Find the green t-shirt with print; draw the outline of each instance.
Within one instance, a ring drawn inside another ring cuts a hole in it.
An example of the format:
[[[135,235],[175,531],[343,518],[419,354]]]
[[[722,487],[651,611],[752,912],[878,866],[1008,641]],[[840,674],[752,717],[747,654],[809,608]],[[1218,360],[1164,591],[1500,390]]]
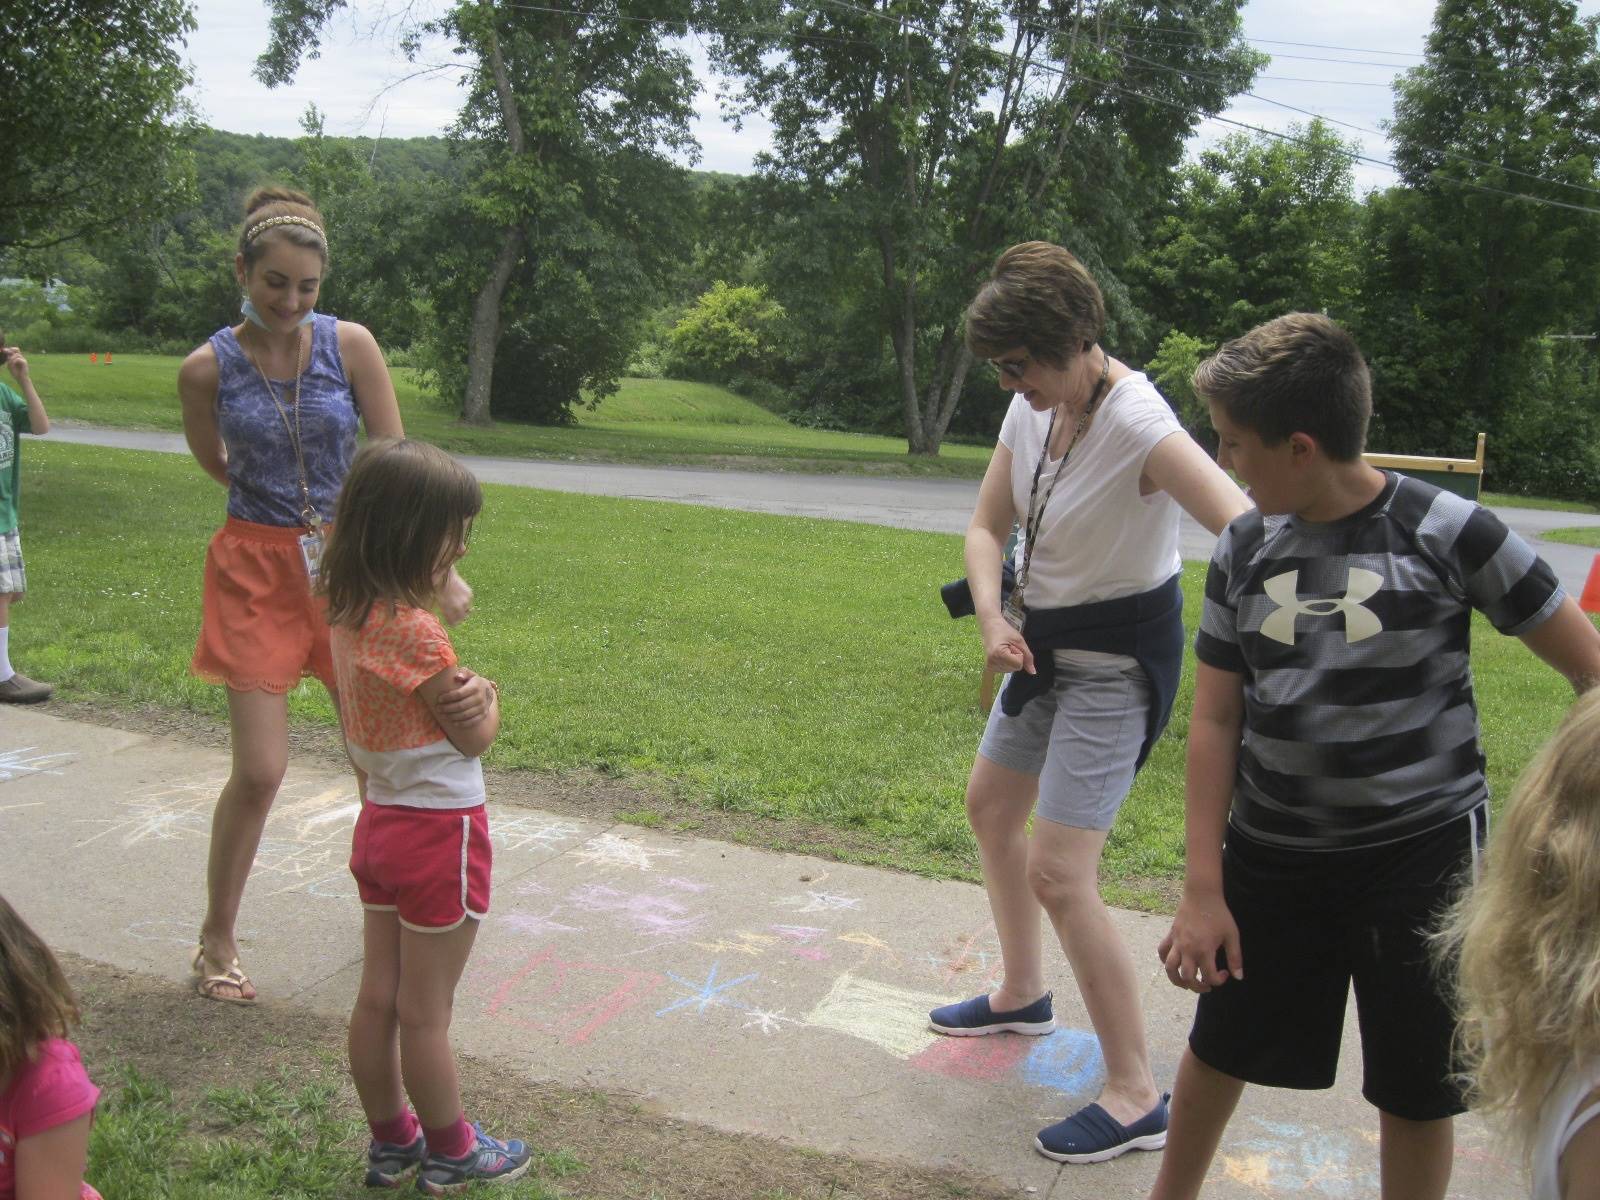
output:
[[[20,458],[18,451],[18,434],[32,432],[27,404],[24,398],[7,384],[0,383],[0,533],[9,533],[19,526]]]

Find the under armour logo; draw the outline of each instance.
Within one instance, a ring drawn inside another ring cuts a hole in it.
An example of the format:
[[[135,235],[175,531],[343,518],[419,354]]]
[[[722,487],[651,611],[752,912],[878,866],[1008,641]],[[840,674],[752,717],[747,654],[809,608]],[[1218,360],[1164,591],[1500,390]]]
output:
[[[1349,568],[1345,595],[1338,599],[1302,600],[1298,595],[1298,570],[1293,570],[1267,580],[1263,590],[1279,607],[1261,623],[1262,635],[1292,646],[1296,640],[1295,620],[1298,615],[1323,616],[1343,611],[1345,618],[1345,631],[1347,644],[1363,640],[1382,631],[1380,618],[1361,604],[1381,589],[1382,576],[1370,570]]]

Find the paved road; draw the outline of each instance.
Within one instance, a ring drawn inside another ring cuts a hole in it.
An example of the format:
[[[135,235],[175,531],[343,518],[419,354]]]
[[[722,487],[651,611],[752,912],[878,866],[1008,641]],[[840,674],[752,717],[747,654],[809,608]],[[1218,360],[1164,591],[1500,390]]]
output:
[[[1060,1028],[1047,1037],[940,1038],[927,1029],[927,1008],[989,987],[1000,969],[997,943],[981,887],[587,820],[491,801],[494,895],[456,998],[452,1038],[462,1050],[541,1080],[635,1097],[645,1111],[859,1158],[957,1168],[1015,1189],[1020,1200],[1135,1200],[1147,1193],[1160,1156],[1138,1153],[1099,1167],[1058,1167],[1032,1151],[1033,1133],[1094,1097],[1105,1068],[1063,956],[1048,961]],[[229,771],[226,751],[59,719],[43,708],[8,712],[0,726],[0,843],[6,896],[54,947],[189,988],[183,976],[203,910],[206,844],[217,790]],[[240,918],[241,954],[264,998],[344,1019],[360,976],[362,917],[346,864],[358,801],[348,772],[296,759],[269,817]],[[1224,1138],[1205,1192],[1213,1200],[1323,1200],[1379,1194],[1375,1113],[1359,1096],[1361,1061],[1351,1005],[1336,1088],[1321,1093],[1249,1089]],[[1168,984],[1153,953],[1167,922],[1154,916],[1115,911],[1115,927],[1133,951],[1157,1079],[1170,1086],[1192,1017],[1193,997]],[[1525,1192],[1476,1119],[1459,1122],[1452,1198],[1506,1200]],[[251,1017],[230,1009],[210,1015],[242,1031]]]
[[[690,468],[466,457],[462,460],[485,482],[544,488],[560,491],[697,504],[767,513],[854,521],[935,532],[963,533],[976,501],[976,480],[932,480],[709,470]],[[1539,534],[1552,528],[1600,524],[1600,516],[1515,508],[1493,510],[1513,529],[1531,540],[1573,594],[1580,593],[1596,555],[1588,548],[1544,541]],[[117,430],[53,423],[50,437],[55,440],[152,451],[188,453],[182,435]],[[1181,529],[1181,554],[1187,559],[1208,559],[1215,538],[1185,516]]]

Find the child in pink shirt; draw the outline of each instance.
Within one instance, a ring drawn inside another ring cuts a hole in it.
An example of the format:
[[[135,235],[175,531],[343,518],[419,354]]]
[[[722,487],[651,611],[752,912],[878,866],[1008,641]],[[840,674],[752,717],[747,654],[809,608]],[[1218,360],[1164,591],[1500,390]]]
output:
[[[64,1037],[80,1016],[75,998],[52,952],[0,896],[0,1010],[8,1019],[0,1023],[0,1200],[34,1200],[41,1197],[77,1196],[79,1200],[100,1200],[99,1193],[83,1179],[93,1112],[99,1093],[89,1079],[74,1045]]]

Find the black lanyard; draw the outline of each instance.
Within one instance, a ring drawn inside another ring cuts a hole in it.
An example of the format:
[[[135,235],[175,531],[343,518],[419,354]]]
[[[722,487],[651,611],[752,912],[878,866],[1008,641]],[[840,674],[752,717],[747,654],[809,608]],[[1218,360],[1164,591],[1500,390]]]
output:
[[[1050,499],[1057,484],[1065,472],[1070,453],[1080,439],[1108,381],[1110,356],[1103,351],[1102,372],[1078,420],[1077,426],[1046,491],[1043,502],[1035,509],[1039,480],[1048,454],[1059,409],[1053,409],[1042,448],[1033,474],[1028,507],[1023,530],[1024,541],[1023,562],[1017,572],[1009,606],[1020,616],[1024,610],[1023,593],[1028,578],[1037,537]]]

